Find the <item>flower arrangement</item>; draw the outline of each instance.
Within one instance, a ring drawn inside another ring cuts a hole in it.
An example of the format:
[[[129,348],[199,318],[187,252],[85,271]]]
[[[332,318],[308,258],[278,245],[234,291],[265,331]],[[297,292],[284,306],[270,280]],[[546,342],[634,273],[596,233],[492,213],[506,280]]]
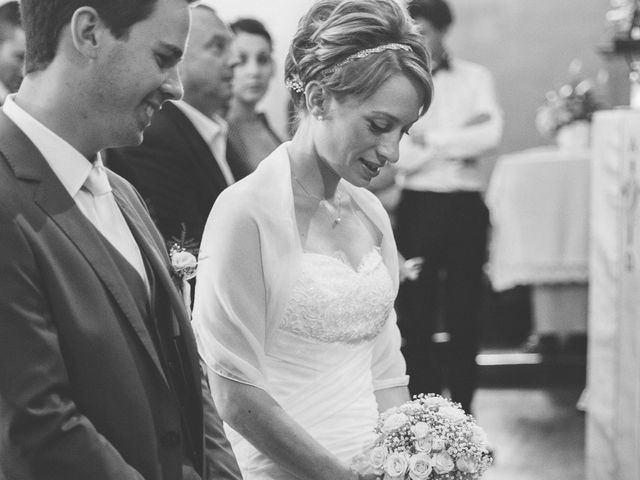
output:
[[[636,40],[640,39],[640,27],[637,23],[637,18],[639,6],[638,0],[609,0],[611,9],[606,12],[606,23],[612,37]]]
[[[180,288],[185,306],[189,313],[191,310],[191,286],[188,281],[195,277],[197,269],[197,261],[196,256],[178,243],[172,243],[169,248],[169,255],[171,262],[171,269],[172,277],[176,279]]]
[[[171,263],[170,267],[171,275],[181,292],[186,309],[190,314],[191,310],[191,286],[188,281],[195,277],[198,263],[197,257],[198,253],[197,243],[195,240],[186,238],[186,225],[182,223],[181,235],[180,238],[174,237],[167,244]]]
[[[547,92],[543,105],[538,108],[535,121],[538,130],[545,138],[553,138],[561,128],[577,121],[590,122],[594,112],[599,109],[599,105],[595,98],[593,83],[587,79],[581,80],[578,75],[581,65],[575,60],[569,68],[573,78],[569,83],[563,85],[556,91]]]
[[[434,394],[420,394],[411,401],[386,411],[380,415],[375,431],[378,436],[373,445],[355,458],[352,465],[353,471],[363,476],[372,474],[387,480],[478,480],[493,461],[487,446],[487,437],[483,429],[478,426],[472,416],[465,413],[458,404]]]

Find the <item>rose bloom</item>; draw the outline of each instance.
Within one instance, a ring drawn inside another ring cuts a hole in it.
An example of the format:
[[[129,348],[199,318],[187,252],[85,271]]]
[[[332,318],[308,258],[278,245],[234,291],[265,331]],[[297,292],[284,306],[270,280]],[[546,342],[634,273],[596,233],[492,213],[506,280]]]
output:
[[[447,400],[441,397],[437,396],[431,396],[429,397],[425,397],[423,400],[424,405],[428,407],[437,406],[442,406],[447,404]]]
[[[432,470],[431,458],[425,453],[419,453],[412,456],[409,461],[409,475],[412,480],[425,480],[430,474]]]
[[[416,403],[413,403],[416,401],[411,401],[413,402],[408,403],[403,406],[403,412],[407,414],[412,415],[418,414],[422,412],[422,406]]]
[[[465,420],[466,416],[465,412],[459,408],[448,406],[440,408],[439,413],[445,418],[455,423],[459,423]]]
[[[430,431],[428,424],[424,422],[417,422],[416,424],[411,427],[411,431],[412,431],[416,439],[419,439],[427,437],[429,435]]]
[[[379,475],[383,473],[386,459],[387,459],[387,450],[381,446],[377,446],[372,449],[369,456],[370,463],[375,475]]]
[[[192,254],[186,251],[177,251],[171,255],[171,263],[174,269],[182,275],[187,280],[193,277],[195,274],[197,263],[196,257]]]
[[[440,451],[444,449],[445,447],[445,441],[441,438],[437,437],[433,439],[432,443],[432,447],[431,447],[433,451]]]
[[[478,466],[473,456],[467,455],[462,455],[456,462],[456,466],[459,471],[465,473],[476,473],[478,470]]]
[[[409,466],[407,456],[403,453],[395,452],[391,452],[388,456],[384,466],[385,473],[389,476],[394,478],[403,476],[406,472]]]
[[[471,441],[479,447],[482,448],[487,448],[487,436],[484,430],[480,427],[474,424],[471,428]]]
[[[414,443],[415,446],[417,450],[426,453],[430,453],[433,447],[433,442],[434,442],[433,438],[429,434],[428,436],[421,438],[417,439]],[[440,450],[442,449],[441,447]]]
[[[363,475],[374,472],[372,472],[371,463],[368,455],[362,453],[355,456],[352,461],[350,466],[351,470]]]
[[[409,419],[405,414],[401,413],[394,413],[387,418],[384,423],[382,429],[384,433],[388,433],[401,427],[407,423]]]
[[[175,268],[194,268],[197,263],[196,259],[194,255],[186,251],[179,251],[174,253],[171,257],[172,263]]]
[[[451,471],[455,468],[454,462],[452,458],[448,453],[443,451],[435,454],[432,458],[433,469],[439,474],[443,474]]]

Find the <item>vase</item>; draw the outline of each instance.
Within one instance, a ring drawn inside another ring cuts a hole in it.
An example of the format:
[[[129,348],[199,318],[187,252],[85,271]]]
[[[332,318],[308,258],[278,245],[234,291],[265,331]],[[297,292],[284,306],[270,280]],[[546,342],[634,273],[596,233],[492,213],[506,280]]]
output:
[[[589,148],[590,140],[590,122],[583,120],[575,121],[560,128],[556,135],[556,142],[560,150],[585,150]]]

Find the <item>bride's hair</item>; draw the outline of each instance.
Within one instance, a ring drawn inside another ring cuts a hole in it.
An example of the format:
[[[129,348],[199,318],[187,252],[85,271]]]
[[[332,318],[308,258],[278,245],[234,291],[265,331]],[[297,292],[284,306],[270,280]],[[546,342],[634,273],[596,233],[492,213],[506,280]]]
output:
[[[387,79],[401,72],[420,86],[423,93],[422,114],[428,109],[432,97],[433,87],[430,72],[430,59],[413,22],[404,8],[395,0],[318,0],[300,20],[285,62],[285,78],[295,106],[301,111],[305,111],[304,86],[311,81],[318,81],[329,94],[339,101],[350,95],[364,100],[375,92]],[[376,47],[382,47],[373,53],[365,52]],[[361,59],[356,55],[363,52]]]

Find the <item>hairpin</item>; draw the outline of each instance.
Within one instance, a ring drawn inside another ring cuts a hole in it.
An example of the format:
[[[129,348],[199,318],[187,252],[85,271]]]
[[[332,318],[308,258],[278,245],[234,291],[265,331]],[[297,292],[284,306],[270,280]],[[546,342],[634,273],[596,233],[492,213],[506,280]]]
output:
[[[305,92],[304,84],[301,80],[298,74],[294,73],[287,78],[284,83],[285,87],[300,94]]]

